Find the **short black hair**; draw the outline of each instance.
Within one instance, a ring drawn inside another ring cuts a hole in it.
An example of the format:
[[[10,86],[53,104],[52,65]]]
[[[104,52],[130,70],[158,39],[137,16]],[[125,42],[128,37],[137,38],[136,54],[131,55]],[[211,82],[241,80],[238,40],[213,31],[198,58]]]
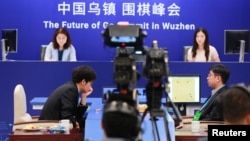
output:
[[[222,96],[223,112],[224,119],[232,124],[234,123],[238,123],[242,120],[249,114],[250,114],[250,91],[244,86],[235,85],[230,87],[224,92]]]
[[[140,125],[139,113],[135,105],[135,100],[134,102],[131,98],[127,97],[120,94],[116,94],[115,98],[114,96],[108,99],[103,108],[102,122],[105,133],[107,137],[114,138],[121,138],[131,140],[135,140],[138,135],[140,130],[141,130]]]
[[[215,64],[211,66],[209,70],[211,71],[216,75],[222,76],[221,77],[223,84],[226,84],[228,80],[230,75],[230,71],[229,68],[222,64]]]
[[[75,68],[74,69],[72,73],[72,80],[74,83],[78,83],[82,81],[83,79],[87,82],[88,82],[96,80],[96,74],[94,70],[89,66],[79,66]]]

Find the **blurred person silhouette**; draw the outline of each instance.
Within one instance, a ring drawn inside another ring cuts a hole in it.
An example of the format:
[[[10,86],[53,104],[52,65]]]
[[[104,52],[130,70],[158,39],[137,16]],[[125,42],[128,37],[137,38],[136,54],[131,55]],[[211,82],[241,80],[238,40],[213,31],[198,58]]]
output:
[[[220,62],[219,54],[218,53],[215,47],[209,44],[209,36],[207,30],[204,28],[197,28],[195,31],[193,40],[193,44],[191,48],[187,50],[187,61],[190,62]]]
[[[76,51],[74,46],[72,45],[72,41],[69,33],[66,28],[57,28],[54,33],[53,37],[52,42],[50,42],[46,49],[44,57],[44,61],[77,61],[76,55]]]
[[[250,125],[250,89],[247,85],[243,84],[238,84],[240,85],[235,85],[230,87],[229,89],[225,91],[222,98],[222,102],[223,106],[222,108],[223,112],[224,122],[225,124],[244,125]]]
[[[103,108],[103,113],[101,122],[101,126],[104,132],[105,137],[104,137],[103,141],[132,141],[136,140],[141,130],[140,124],[139,113],[136,107],[136,105],[134,101],[130,98],[120,95],[122,94],[117,94],[117,95],[108,99]]]

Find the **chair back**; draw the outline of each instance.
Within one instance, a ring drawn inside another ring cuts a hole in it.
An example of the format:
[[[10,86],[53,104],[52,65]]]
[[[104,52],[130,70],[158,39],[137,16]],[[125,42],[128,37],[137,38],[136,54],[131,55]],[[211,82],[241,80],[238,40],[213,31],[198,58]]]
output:
[[[183,58],[184,60],[183,61],[187,62],[187,53],[190,48],[192,48],[192,46],[184,46],[183,51]]]
[[[43,61],[44,61],[45,52],[47,47],[47,45],[41,45],[40,52],[40,60]]]
[[[14,124],[22,122],[32,121],[32,118],[28,112],[27,114],[27,109],[26,96],[25,91],[23,85],[19,84],[17,85],[16,86],[14,90]]]

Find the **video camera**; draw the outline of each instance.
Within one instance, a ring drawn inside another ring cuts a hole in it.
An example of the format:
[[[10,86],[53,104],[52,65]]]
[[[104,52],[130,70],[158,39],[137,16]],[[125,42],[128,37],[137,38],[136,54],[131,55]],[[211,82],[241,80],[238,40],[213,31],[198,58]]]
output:
[[[169,76],[168,75],[168,71],[167,67],[168,59],[167,53],[164,49],[160,48],[159,49],[157,44],[156,46],[157,43],[153,43],[153,47],[149,49],[146,55],[146,61],[144,67],[143,75],[149,79],[150,80],[161,80],[161,78]],[[156,42],[158,41],[154,41],[152,42]]]
[[[107,110],[112,112],[117,111],[125,111],[124,108],[117,109],[112,107],[120,107],[115,103],[119,103],[119,99],[124,100],[127,98],[132,99],[136,101],[136,97],[135,83],[137,79],[136,65],[134,60],[128,52],[127,47],[134,47],[134,52],[138,52],[146,53],[146,58],[142,61],[144,61],[143,75],[149,79],[146,87],[147,109],[145,110],[141,120],[139,120],[138,129],[140,129],[140,125],[145,117],[147,112],[150,111],[150,113],[152,124],[156,124],[155,120],[157,116],[163,116],[165,123],[167,123],[165,111],[161,110],[161,101],[162,95],[165,89],[163,79],[165,78],[166,83],[168,83],[168,56],[167,52],[163,49],[158,47],[157,41],[153,41],[153,47],[145,51],[143,45],[143,39],[146,35],[139,26],[126,24],[127,25],[109,25],[102,34],[104,38],[104,44],[113,47],[119,47],[117,55],[114,62],[114,81],[117,85],[117,89],[104,95],[104,99],[108,102],[112,99],[114,100],[111,105],[112,108]],[[133,103],[132,109],[137,109],[137,103]],[[167,127],[164,123],[166,131],[167,133]],[[167,139],[170,140],[170,138]]]
[[[168,77],[169,73],[168,60],[168,53],[167,51],[163,49],[158,47],[158,43],[155,39],[153,42],[152,48],[149,49],[147,53],[143,71],[143,75],[149,79],[147,84],[146,87],[146,94],[148,109],[150,111],[156,111],[160,110],[162,103],[161,101],[163,93],[167,94],[166,95],[166,103],[168,107],[172,107],[178,122],[182,120],[180,113],[168,95],[169,90],[168,83],[169,85]]]
[[[119,49],[117,55],[114,61],[114,72],[113,79],[115,84],[116,82],[117,86],[117,90],[114,91],[116,92],[111,92],[112,94],[117,93],[125,95],[129,95],[131,98],[135,98],[133,96],[133,87],[131,87],[132,83],[136,83],[137,77],[136,66],[135,61],[128,52],[127,47],[132,47],[134,48],[134,52],[138,52],[145,53],[143,46],[143,39],[146,35],[146,33],[142,31],[141,27],[137,25],[121,24],[123,25],[109,25],[102,34],[104,38],[104,44],[110,47],[120,48]]]
[[[162,95],[165,89],[165,87],[162,82],[165,81],[167,84],[168,82],[168,60],[167,51],[166,51],[163,49],[158,47],[158,45],[157,41],[154,40],[153,43],[153,47],[149,49],[146,55],[146,59],[143,70],[143,75],[149,79],[147,84],[146,87],[146,95],[148,108],[149,110],[154,109],[160,109],[162,103],[161,102]]]

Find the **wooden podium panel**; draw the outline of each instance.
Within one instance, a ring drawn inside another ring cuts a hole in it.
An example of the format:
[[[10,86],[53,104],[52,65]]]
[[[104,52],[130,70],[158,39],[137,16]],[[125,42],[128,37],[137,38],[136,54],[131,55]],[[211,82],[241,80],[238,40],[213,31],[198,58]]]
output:
[[[176,132],[175,139],[175,141],[196,141],[200,138],[205,137],[207,137],[207,133],[202,132],[196,133],[191,134],[193,133],[189,133],[192,131],[188,132],[181,132],[183,133]]]
[[[83,141],[83,137],[84,138],[82,133],[76,132],[74,131],[67,134],[50,134],[49,132],[39,131],[29,131],[17,130],[10,134],[9,137],[9,141]]]
[[[175,131],[175,141],[196,141],[200,138],[207,137],[208,132],[207,134],[208,125],[214,125],[223,124],[223,122],[219,121],[200,121],[200,131],[196,133],[193,133],[191,130],[191,122],[185,122],[182,127],[183,128],[177,129]]]

